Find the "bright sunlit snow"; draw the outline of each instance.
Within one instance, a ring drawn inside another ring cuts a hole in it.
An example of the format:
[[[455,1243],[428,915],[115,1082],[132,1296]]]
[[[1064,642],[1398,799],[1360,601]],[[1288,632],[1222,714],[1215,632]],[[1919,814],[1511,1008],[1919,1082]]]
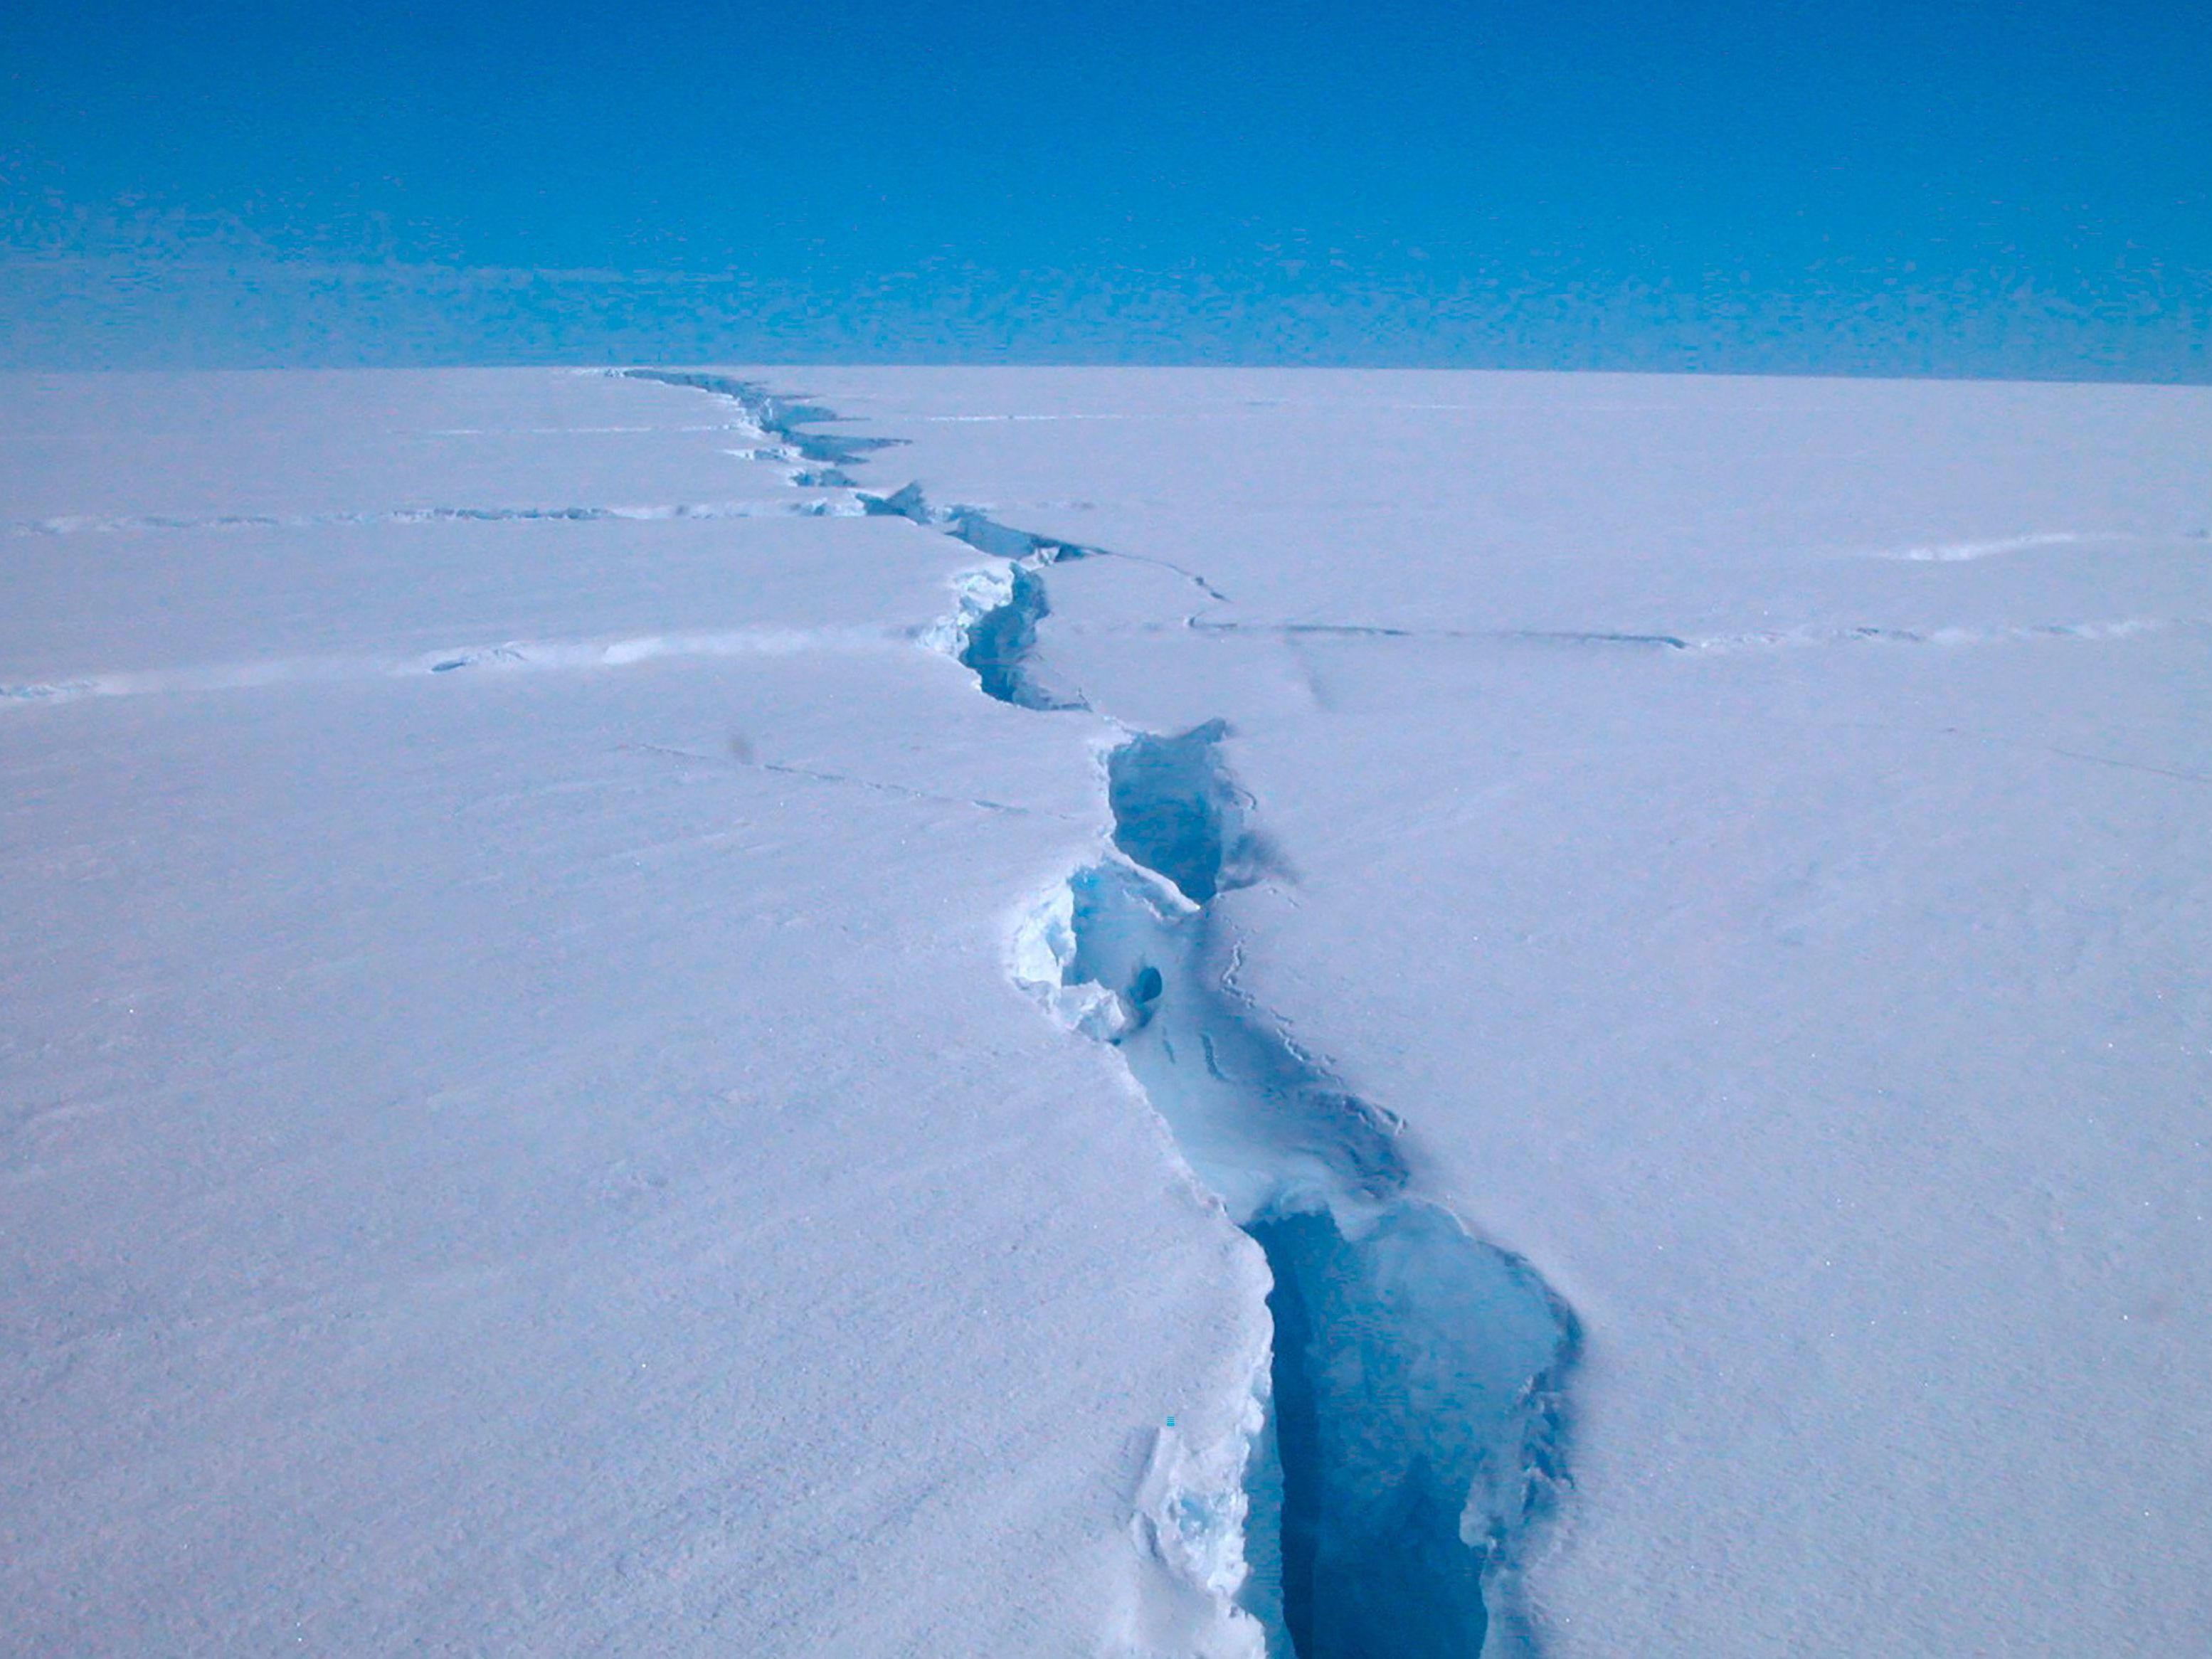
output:
[[[2212,1103],[2212,394],[2182,390],[1442,374],[845,369],[65,377],[0,381],[1,870],[0,1644],[11,1653],[353,1651],[1431,1656],[2190,1652],[2212,1612],[2207,1106]]]

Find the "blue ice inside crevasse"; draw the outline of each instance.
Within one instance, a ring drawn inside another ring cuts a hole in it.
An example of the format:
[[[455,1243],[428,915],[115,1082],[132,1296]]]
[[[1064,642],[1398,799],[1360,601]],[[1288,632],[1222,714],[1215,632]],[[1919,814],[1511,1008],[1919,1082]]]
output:
[[[1523,1261],[1470,1237],[1449,1211],[1412,1195],[1394,1120],[1342,1089],[1231,986],[1214,896],[1246,879],[1245,803],[1218,761],[1224,726],[1215,721],[1176,738],[1135,737],[1108,758],[1118,858],[1092,865],[1070,878],[1072,947],[1061,979],[1112,994],[1112,1018],[1091,1027],[1115,1042],[1194,1173],[1264,1252],[1275,1281],[1267,1303],[1274,1327],[1269,1428],[1248,1470],[1249,1528],[1273,1528],[1275,1537],[1249,1539],[1244,1606],[1265,1625],[1274,1659],[1462,1659],[1504,1646],[1492,1613],[1517,1534],[1559,1480],[1560,1381],[1575,1342],[1571,1316]]]

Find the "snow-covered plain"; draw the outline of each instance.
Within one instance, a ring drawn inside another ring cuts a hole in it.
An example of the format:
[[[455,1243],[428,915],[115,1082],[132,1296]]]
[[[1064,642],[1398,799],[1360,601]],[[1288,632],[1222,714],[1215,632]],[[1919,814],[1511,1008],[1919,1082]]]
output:
[[[1477,374],[835,369],[647,379],[564,373],[9,379],[0,392],[0,758],[4,763],[0,1158],[0,1630],[8,1650],[1015,1653],[1369,1654],[2189,1653],[2212,1617],[2212,1228],[2204,1140],[2212,1091],[2212,395],[2195,391]],[[764,405],[742,382],[811,393],[842,422]]]

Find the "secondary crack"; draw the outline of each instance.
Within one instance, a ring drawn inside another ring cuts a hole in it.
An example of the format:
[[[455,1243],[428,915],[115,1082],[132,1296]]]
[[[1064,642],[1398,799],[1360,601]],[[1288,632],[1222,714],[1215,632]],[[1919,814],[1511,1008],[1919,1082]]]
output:
[[[747,756],[734,755],[726,758],[732,763],[772,774],[825,783],[855,787],[896,797],[1012,816],[1050,817],[1070,823],[1078,821],[1072,815],[982,797],[957,796],[836,771],[754,759]],[[653,743],[633,743],[617,746],[631,752],[659,755],[710,765],[719,764],[715,756]]]
[[[285,514],[240,513],[201,516],[156,515],[106,517],[62,516],[0,525],[0,534],[40,536],[456,523],[547,522],[655,522],[765,518],[860,516],[861,508],[844,501],[825,498],[813,500],[599,506],[428,506]]]
[[[1537,629],[1464,629],[1333,623],[1273,623],[1212,621],[1193,617],[1182,624],[1185,630],[1201,634],[1466,641],[1516,641],[1546,644],[1649,647],[1681,651],[1693,648],[1691,641],[1671,635],[1604,630]]]
[[[1944,624],[1917,628],[1876,624],[1821,626],[1707,635],[1686,635],[1620,630],[1507,629],[1473,629],[1321,622],[1277,623],[1186,618],[1178,623],[1141,626],[1139,632],[1182,631],[1212,636],[1311,637],[1653,648],[1700,656],[1724,655],[1842,645],[1894,645],[1953,647],[2069,640],[2094,641],[2118,641],[2172,629],[2207,627],[2207,618],[2192,617],[2137,617],[2052,623],[2005,624]]]
[[[1917,628],[1865,624],[1842,628],[1814,627],[1699,637],[1685,641],[1685,648],[1700,654],[1726,654],[1834,645],[1898,645],[1954,647],[2067,640],[2100,641],[2124,640],[2175,629],[2206,627],[2207,618],[2136,617],[2052,623],[2008,624],[1948,624]]]

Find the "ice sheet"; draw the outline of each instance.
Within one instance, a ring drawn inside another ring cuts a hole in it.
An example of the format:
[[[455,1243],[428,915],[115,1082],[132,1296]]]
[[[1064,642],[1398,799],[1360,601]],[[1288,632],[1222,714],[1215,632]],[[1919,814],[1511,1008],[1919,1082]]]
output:
[[[2203,1113],[2212,1091],[2209,399],[2178,390],[1502,375],[718,369],[706,386],[559,374],[14,380],[7,571],[27,602],[0,625],[6,805],[6,1602],[20,1649],[447,1646],[559,1651],[1252,1653],[1262,1625],[1317,1659],[1360,1638],[1386,1557],[1328,1518],[1402,1490],[1480,1548],[1480,1608],[1444,1525],[1391,1559],[1394,1651],[1637,1653],[2189,1651],[2212,1607],[2211,1447],[2194,1401],[2212,1352]],[[1419,1265],[1463,1225],[1568,1322],[1562,1440],[1457,1467],[1501,1306]],[[592,507],[580,517],[397,515],[422,505]],[[730,380],[853,418],[782,423]],[[1242,1120],[1252,1078],[1304,1111]],[[805,429],[903,443],[799,453]],[[1385,1126],[1350,1165],[1328,1125]],[[719,518],[599,507],[762,503]]]

